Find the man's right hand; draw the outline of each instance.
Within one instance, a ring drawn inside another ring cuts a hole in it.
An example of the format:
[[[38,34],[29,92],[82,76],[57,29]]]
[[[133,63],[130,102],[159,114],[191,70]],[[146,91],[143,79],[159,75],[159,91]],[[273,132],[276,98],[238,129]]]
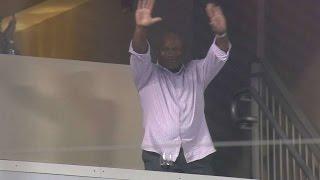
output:
[[[138,0],[138,2],[137,9],[135,15],[136,23],[137,27],[147,27],[152,25],[162,20],[162,18],[158,17],[153,18],[152,15],[152,11],[154,6],[155,0]]]

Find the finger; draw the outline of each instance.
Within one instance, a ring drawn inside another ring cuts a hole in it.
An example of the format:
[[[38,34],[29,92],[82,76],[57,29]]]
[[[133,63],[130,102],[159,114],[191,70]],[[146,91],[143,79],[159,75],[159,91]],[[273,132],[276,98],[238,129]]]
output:
[[[208,3],[210,4],[207,4],[206,8],[206,12],[209,17],[213,17],[214,16],[214,12],[213,7],[214,9],[214,4],[212,3]]]
[[[142,8],[146,8],[149,0],[143,0],[142,4]]]
[[[155,3],[155,0],[149,0],[148,7],[146,7],[152,11]]]
[[[213,3],[209,3],[206,8],[208,16],[211,17],[212,17],[223,14],[221,7],[216,5]]]
[[[143,0],[138,0],[138,2],[137,9],[141,9],[142,7]]]
[[[221,16],[216,16],[210,19],[210,24],[220,24],[224,23],[223,18],[225,17]]]
[[[214,3],[208,3],[207,6],[208,7],[212,8],[217,7],[219,6]]]
[[[163,18],[157,17],[155,18],[154,18],[151,20],[152,24],[157,23],[163,20],[161,19]]]
[[[213,16],[214,16],[217,10],[218,6],[214,5],[216,4],[210,3],[207,5],[207,11],[209,11],[209,14]]]
[[[222,8],[220,6],[216,6],[214,10],[215,10],[215,15],[219,14],[223,14]]]

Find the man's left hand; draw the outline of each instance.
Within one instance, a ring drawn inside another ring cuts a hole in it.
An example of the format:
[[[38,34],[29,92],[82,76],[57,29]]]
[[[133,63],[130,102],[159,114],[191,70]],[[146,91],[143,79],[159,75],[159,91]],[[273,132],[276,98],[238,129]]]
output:
[[[217,4],[212,3],[208,3],[206,7],[206,12],[209,18],[209,22],[212,29],[214,33],[218,35],[222,35],[226,33],[227,31],[227,26],[226,19],[220,6],[215,5]]]

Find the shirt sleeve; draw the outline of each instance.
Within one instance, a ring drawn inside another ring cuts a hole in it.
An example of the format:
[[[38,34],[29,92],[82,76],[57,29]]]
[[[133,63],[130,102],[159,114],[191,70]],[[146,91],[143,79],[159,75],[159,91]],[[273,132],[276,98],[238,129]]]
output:
[[[222,68],[226,62],[228,60],[231,48],[231,44],[229,44],[229,48],[227,52],[225,52],[218,47],[215,42],[217,38],[215,38],[213,43],[210,48],[205,58],[197,62],[197,64],[198,72],[202,80],[205,89],[209,84],[219,72]]]
[[[146,53],[144,54],[140,54],[134,51],[133,47],[132,46],[132,41],[130,44],[129,53],[131,54],[130,57],[130,66],[133,73],[135,85],[137,86],[138,90],[139,90],[147,83],[150,78],[153,71],[153,68],[154,66],[151,60],[150,49],[150,45],[148,42],[148,49]]]

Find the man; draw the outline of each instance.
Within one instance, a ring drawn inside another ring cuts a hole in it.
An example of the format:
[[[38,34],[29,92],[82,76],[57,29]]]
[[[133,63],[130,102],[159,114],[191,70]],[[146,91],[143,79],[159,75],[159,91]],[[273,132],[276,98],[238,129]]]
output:
[[[153,18],[151,14],[154,6],[154,0],[139,0],[135,16],[136,18],[136,26],[129,52],[131,53],[130,63],[133,73],[136,86],[139,92],[140,99],[143,112],[143,118],[144,134],[142,146],[143,151],[142,156],[146,170],[190,173],[208,175],[214,175],[210,165],[211,155],[215,151],[206,122],[204,112],[204,92],[209,83],[217,74],[223,66],[228,58],[229,54],[230,44],[226,33],[227,31],[226,20],[220,7],[212,3],[207,5],[206,10],[213,31],[216,35],[213,43],[205,59],[192,61],[185,65],[182,64],[183,50],[183,45],[181,39],[175,33],[169,33],[164,36],[156,64],[151,63],[150,48],[147,38],[147,31],[150,26],[162,20],[160,17]]]

